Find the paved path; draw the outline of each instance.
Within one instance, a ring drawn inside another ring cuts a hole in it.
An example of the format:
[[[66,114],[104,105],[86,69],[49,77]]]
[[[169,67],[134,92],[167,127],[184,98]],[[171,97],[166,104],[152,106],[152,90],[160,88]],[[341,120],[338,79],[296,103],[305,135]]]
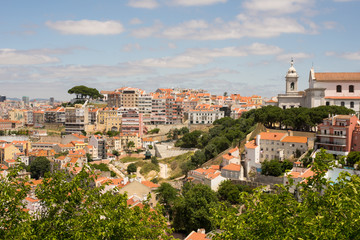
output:
[[[168,176],[168,168],[167,164],[159,163],[160,169],[160,170],[159,174],[161,178],[166,179]]]
[[[117,174],[118,177],[125,178],[125,175],[118,169],[113,165],[112,164],[108,164],[109,169]]]

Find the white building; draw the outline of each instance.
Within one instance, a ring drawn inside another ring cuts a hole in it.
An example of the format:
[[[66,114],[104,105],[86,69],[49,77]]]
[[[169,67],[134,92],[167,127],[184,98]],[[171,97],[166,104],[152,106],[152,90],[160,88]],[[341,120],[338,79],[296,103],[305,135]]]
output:
[[[220,119],[224,117],[224,112],[219,110],[211,109],[207,109],[205,110],[190,110],[188,113],[190,124],[212,124],[215,120]]]
[[[288,71],[285,78],[286,80],[286,94],[278,94],[278,106],[284,109],[296,107],[316,107],[324,105],[331,105],[344,106],[353,110],[359,113],[360,111],[360,72],[329,72],[319,73],[315,72],[313,68],[311,68],[309,76],[309,88],[302,92],[297,90],[297,82],[299,77],[293,65],[293,61],[291,61],[291,66]]]

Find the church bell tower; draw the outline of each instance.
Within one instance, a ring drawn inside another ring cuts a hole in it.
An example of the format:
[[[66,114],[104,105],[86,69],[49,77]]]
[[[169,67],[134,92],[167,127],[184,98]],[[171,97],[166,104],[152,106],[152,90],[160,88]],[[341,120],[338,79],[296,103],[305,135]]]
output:
[[[291,59],[291,64],[290,68],[289,68],[285,78],[286,78],[286,93],[287,95],[296,94],[298,93],[297,87],[298,77],[299,77],[296,71],[296,70],[293,65],[294,65],[293,59]]]

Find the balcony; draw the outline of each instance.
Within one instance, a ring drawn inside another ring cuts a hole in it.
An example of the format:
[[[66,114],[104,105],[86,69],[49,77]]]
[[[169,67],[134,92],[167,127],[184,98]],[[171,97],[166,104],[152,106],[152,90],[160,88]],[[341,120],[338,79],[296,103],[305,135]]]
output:
[[[317,142],[314,144],[319,145],[324,145],[333,146],[337,146],[346,147],[346,144],[342,143],[328,142]]]
[[[341,135],[329,134],[317,133],[316,136],[321,137],[332,137],[345,139],[346,137],[346,135]]]

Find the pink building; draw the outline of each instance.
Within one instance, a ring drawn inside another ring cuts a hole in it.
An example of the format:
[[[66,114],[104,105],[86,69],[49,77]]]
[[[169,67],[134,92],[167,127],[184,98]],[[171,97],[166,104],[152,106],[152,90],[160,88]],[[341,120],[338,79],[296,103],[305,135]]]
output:
[[[317,140],[316,147],[326,149],[330,153],[338,155],[347,155],[351,151],[355,144],[358,149],[359,145],[357,143],[360,139],[356,136],[358,136],[359,119],[354,115],[337,115],[324,119],[322,124],[318,125]],[[353,143],[353,137],[354,131],[357,139]]]

